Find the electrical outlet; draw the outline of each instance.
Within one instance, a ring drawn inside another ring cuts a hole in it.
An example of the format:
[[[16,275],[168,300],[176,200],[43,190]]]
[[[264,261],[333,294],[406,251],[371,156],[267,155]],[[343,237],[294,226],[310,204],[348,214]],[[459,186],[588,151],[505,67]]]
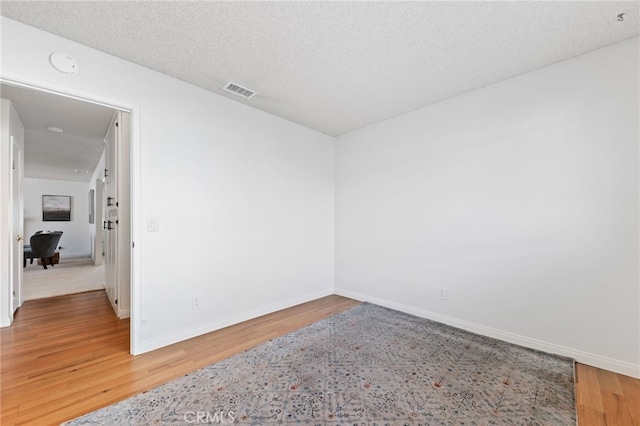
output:
[[[199,295],[196,295],[192,296],[192,309],[195,310],[199,309],[200,301],[200,297]]]
[[[439,287],[438,290],[438,298],[441,300],[447,300],[447,288],[441,287]]]

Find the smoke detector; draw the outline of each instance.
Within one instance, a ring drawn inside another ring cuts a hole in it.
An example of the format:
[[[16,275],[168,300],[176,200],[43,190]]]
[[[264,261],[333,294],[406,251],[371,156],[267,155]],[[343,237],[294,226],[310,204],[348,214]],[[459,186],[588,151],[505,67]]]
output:
[[[60,52],[53,52],[49,57],[50,64],[57,70],[65,74],[75,74],[78,70],[78,64],[76,60],[68,54]]]
[[[258,93],[256,92],[233,82],[229,82],[223,86],[221,89],[246,99],[250,99]]]

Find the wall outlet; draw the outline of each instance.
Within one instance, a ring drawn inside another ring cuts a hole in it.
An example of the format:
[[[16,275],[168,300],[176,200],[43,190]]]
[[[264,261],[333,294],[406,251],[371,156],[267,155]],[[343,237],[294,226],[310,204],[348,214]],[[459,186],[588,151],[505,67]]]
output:
[[[199,295],[196,295],[192,296],[192,309],[195,310],[199,309],[200,303],[200,297]]]
[[[439,287],[438,290],[438,298],[441,300],[447,300],[447,288],[441,287]]]

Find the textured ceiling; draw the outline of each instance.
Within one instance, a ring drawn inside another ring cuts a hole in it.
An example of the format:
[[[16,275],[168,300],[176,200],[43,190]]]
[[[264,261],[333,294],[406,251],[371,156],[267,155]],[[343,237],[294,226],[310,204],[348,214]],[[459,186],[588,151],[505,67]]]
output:
[[[89,182],[103,152],[105,145],[103,141],[113,116],[114,110],[105,107],[43,92],[0,83],[0,96],[11,101],[25,128],[25,149],[24,154],[25,166],[24,171],[25,177]],[[48,130],[49,125],[64,129],[62,133],[54,133]]]
[[[542,67],[639,35],[639,2],[544,1],[480,2],[247,2],[109,1],[17,1],[1,1],[0,14],[150,68],[330,135],[337,135]],[[221,87],[230,80],[259,92],[252,100],[245,100],[221,91]],[[625,12],[625,20],[619,21],[616,15]]]

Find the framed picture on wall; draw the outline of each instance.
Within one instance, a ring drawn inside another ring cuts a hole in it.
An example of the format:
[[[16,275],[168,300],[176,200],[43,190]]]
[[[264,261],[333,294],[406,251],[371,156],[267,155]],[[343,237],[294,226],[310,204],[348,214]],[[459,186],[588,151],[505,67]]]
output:
[[[94,189],[90,189],[89,192],[89,222],[90,224],[94,224],[95,220],[94,211],[95,202],[94,197],[95,199],[95,193]]]
[[[43,195],[42,198],[43,221],[70,221],[71,213],[71,196],[49,195]]]

